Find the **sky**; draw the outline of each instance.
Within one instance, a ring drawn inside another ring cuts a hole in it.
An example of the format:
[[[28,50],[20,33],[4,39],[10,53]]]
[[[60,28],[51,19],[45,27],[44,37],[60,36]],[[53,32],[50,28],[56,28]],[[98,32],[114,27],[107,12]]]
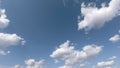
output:
[[[120,66],[120,53],[119,55],[120,49],[120,6],[120,0],[1,0],[0,7],[0,68],[119,68]]]

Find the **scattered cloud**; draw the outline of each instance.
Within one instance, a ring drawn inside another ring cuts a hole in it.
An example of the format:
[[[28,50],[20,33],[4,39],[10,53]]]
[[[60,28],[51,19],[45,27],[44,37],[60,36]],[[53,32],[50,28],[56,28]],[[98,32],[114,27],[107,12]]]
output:
[[[75,47],[74,46],[70,46],[70,41],[66,41],[66,42],[60,45],[59,48],[58,48],[54,51],[53,52],[53,53],[49,56],[55,59],[56,60],[61,60],[65,62],[65,64],[64,65],[59,67],[60,68],[73,68],[76,64],[80,64],[79,63],[88,59],[90,59],[94,57],[102,51],[103,46],[98,46],[94,44],[90,45],[88,45],[84,46],[82,50],[80,52],[79,50],[75,50]]]
[[[115,35],[109,39],[109,41],[114,42],[118,42],[120,39],[120,35],[117,34]]]
[[[119,8],[120,4],[120,0],[111,0],[109,4],[108,3],[108,7],[107,5],[106,7],[104,3],[104,7],[102,3],[101,8],[97,8],[94,4],[94,6],[91,6],[91,2],[88,6],[85,6],[84,2],[81,6],[81,14],[83,15],[84,19],[79,22],[78,25],[78,30],[84,29],[85,31],[89,31],[89,30],[97,28],[102,28],[100,27],[104,26],[104,24],[111,20],[119,15],[120,11],[120,6]]]
[[[5,13],[5,9],[0,9],[0,29],[2,29],[8,26],[8,25],[10,21],[11,20],[7,19],[7,15]]]
[[[25,63],[27,66],[26,68],[43,68],[44,62],[44,60],[36,61],[34,60],[36,59],[28,59],[30,60],[26,60]]]
[[[112,68],[112,67],[115,63],[116,56],[111,56],[113,57],[109,57],[113,59],[110,59],[107,61],[98,62],[97,65],[98,68]]]

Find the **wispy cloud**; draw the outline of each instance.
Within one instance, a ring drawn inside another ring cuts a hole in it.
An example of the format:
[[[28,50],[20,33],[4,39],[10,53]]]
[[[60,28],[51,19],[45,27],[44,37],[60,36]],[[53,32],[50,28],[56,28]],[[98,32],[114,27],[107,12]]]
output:
[[[112,68],[112,67],[115,63],[116,56],[113,56],[109,58],[113,58],[111,59],[108,58],[108,61],[102,61],[97,63],[96,67],[92,67],[95,68]]]

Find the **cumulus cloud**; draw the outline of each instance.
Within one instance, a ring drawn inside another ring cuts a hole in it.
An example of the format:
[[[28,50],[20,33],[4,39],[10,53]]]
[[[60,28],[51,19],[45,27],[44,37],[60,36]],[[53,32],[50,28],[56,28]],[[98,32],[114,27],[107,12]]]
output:
[[[2,50],[10,46],[14,46],[20,44],[24,45],[25,41],[24,39],[19,36],[15,34],[10,34],[4,33],[0,33],[0,55],[6,55],[10,53],[10,51],[6,51]]]
[[[7,15],[4,13],[6,12],[5,9],[0,9],[0,29],[7,27],[10,21],[11,20],[7,19]]]
[[[10,51],[8,51],[0,50],[0,55],[6,55],[10,53]]]
[[[20,43],[22,44],[26,41],[24,39],[19,36],[15,34],[12,34],[0,33],[0,48],[4,48],[5,46],[5,48],[11,46],[16,45]]]
[[[75,50],[75,47],[74,46],[70,46],[70,41],[66,41],[66,42],[60,45],[59,48],[58,48],[54,51],[53,52],[50,56],[50,57],[55,59],[56,60],[61,60],[65,62],[65,64],[64,65],[59,67],[60,68],[72,68],[77,64],[88,59],[90,59],[94,57],[102,51],[102,47],[104,46],[99,46],[92,44],[94,45],[87,45],[84,47],[83,48],[80,52],[80,50]]]
[[[96,6],[90,6],[90,4],[87,6],[84,5],[84,2],[81,6],[81,13],[83,16],[85,18],[78,23],[78,28],[79,30],[84,29],[86,31],[88,31],[95,28],[99,28],[103,26],[104,26],[104,24],[111,20],[119,15],[120,11],[120,6],[119,8],[120,4],[120,0],[111,0],[109,4],[107,5],[109,6],[105,6],[105,4],[103,4],[102,3],[101,8],[97,8]]]
[[[26,60],[25,63],[27,66],[26,68],[43,68],[44,60],[36,61],[34,60],[36,59],[28,59],[30,60]]]
[[[117,34],[115,35],[109,39],[109,41],[114,42],[118,42],[120,39],[120,35]]]

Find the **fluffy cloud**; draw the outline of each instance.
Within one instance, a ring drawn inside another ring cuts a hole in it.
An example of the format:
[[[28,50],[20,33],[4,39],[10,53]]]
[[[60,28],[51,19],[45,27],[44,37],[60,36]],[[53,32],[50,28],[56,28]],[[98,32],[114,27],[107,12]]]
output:
[[[9,47],[10,46],[20,44],[18,43],[24,44],[25,42],[25,40],[19,36],[15,34],[12,34],[0,33],[0,48]]]
[[[120,0],[111,0],[109,4],[108,3],[108,7],[107,5],[106,7],[104,3],[104,7],[102,3],[101,8],[97,8],[96,6],[90,6],[90,4],[87,6],[86,7],[83,3],[81,6],[81,13],[84,17],[85,18],[78,23],[78,28],[79,30],[84,29],[86,30],[84,31],[88,31],[95,28],[100,28],[101,27],[106,23],[119,15],[120,11],[120,6],[119,8],[120,4]]]
[[[66,42],[60,45],[59,48],[58,48],[49,56],[55,59],[56,60],[60,60],[65,61],[65,65],[58,67],[61,68],[73,68],[74,66],[75,65],[79,63],[88,59],[92,59],[91,58],[96,56],[96,55],[102,51],[102,46],[98,46],[93,44],[94,45],[87,45],[84,47],[83,48],[81,51],[77,50],[76,51],[74,46],[70,46],[70,41],[66,41]]]
[[[41,60],[37,61],[34,59],[29,59],[24,61],[26,66],[16,65],[12,68],[43,68],[44,64],[44,60]]]
[[[113,57],[108,58],[108,61],[102,61],[97,63],[96,67],[92,67],[95,68],[112,68],[112,67],[115,63],[116,56],[111,56]]]
[[[10,51],[7,51],[1,50],[10,46],[14,46],[15,45],[20,44],[24,45],[25,41],[24,39],[19,36],[15,34],[12,34],[0,33],[0,55],[6,55],[10,53]]]
[[[0,29],[7,27],[10,21],[11,20],[7,19],[7,17],[5,13],[5,9],[0,9]]]
[[[43,68],[44,60],[36,61],[34,60],[36,59],[28,59],[30,60],[26,60],[25,63],[27,66],[26,68]]]
[[[24,67],[20,65],[16,65],[12,68],[22,68]]]
[[[6,55],[10,53],[10,51],[8,51],[0,50],[0,55]]]
[[[118,42],[120,39],[120,35],[117,34],[115,35],[109,39],[109,41],[114,42]]]

